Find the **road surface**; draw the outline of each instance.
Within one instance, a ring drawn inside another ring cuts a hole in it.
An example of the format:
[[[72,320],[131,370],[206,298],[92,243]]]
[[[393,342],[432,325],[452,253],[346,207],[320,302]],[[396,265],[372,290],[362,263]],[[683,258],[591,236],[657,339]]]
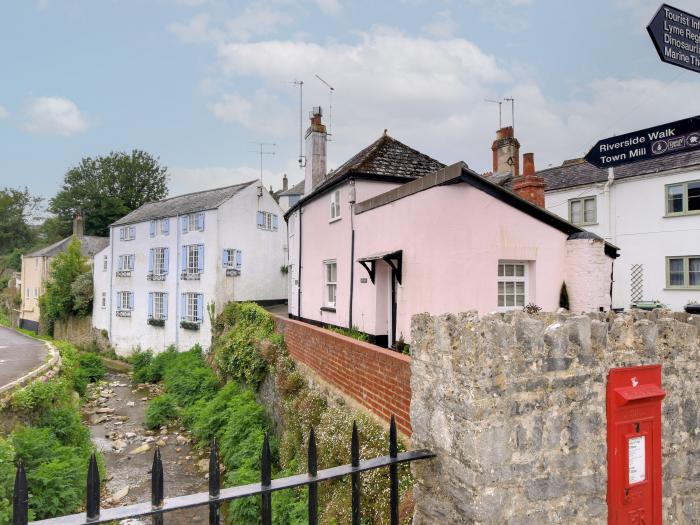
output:
[[[24,335],[11,329],[0,326],[0,387],[25,375],[41,365],[46,361],[48,352],[47,348],[43,341],[34,339]]]

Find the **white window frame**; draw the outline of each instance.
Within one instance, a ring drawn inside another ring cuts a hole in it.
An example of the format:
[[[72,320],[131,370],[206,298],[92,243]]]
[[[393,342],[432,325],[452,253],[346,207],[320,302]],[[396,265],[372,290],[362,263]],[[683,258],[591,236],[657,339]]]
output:
[[[504,311],[521,309],[529,303],[529,261],[507,260],[499,260],[497,272],[497,310]],[[523,304],[517,304],[517,295],[523,295]],[[517,290],[519,283],[523,283],[523,293],[519,294]],[[513,297],[513,304],[508,306],[508,296]],[[519,266],[523,268],[523,275],[517,275]],[[513,284],[513,292],[509,294],[508,289],[509,284]],[[513,275],[507,275],[509,266],[512,267]]]
[[[166,248],[162,247],[157,247],[153,249],[153,275],[165,275],[165,252]]]
[[[159,224],[158,230],[159,229],[161,235],[169,235],[169,230],[170,226],[169,222],[169,218],[163,218],[163,219],[158,220]],[[167,223],[168,227],[166,230],[164,227]]]
[[[597,197],[595,196],[588,196],[571,199],[568,202],[569,222],[576,225],[593,225],[598,223],[597,218]],[[581,205],[581,221],[575,222],[573,216],[572,209],[575,203]],[[593,201],[593,216],[592,220],[586,220],[586,201]]]
[[[152,306],[151,304],[152,317],[150,318],[157,320],[165,320],[165,305],[167,301],[167,292],[152,292]]]
[[[325,308],[335,308],[337,301],[337,260],[327,260],[323,262],[324,268],[323,267],[324,275],[324,294],[323,303]],[[329,279],[329,275],[330,267],[334,267],[335,276],[334,280]]]
[[[262,210],[257,211],[259,217],[262,217],[262,221],[258,221],[257,228],[267,231],[276,231],[279,229],[275,225],[279,220],[278,216],[274,213]]]
[[[130,241],[135,239],[135,226],[125,226],[120,228],[120,240],[123,241]]]
[[[336,190],[331,194],[330,209],[330,217],[329,222],[333,222],[341,219],[340,208],[340,201],[341,199],[340,194],[340,190]]]
[[[119,266],[118,271],[133,271],[135,267],[135,254],[123,254],[118,258]]]
[[[186,300],[186,310],[187,311],[183,312],[182,320],[187,322],[196,323],[202,323],[203,319],[198,318],[198,302],[200,294],[192,292],[185,292]],[[203,304],[202,309],[203,311]]]
[[[133,292],[127,291],[118,291],[118,302],[116,310],[121,311],[131,311],[133,310]],[[130,309],[129,302],[131,302],[132,306]],[[130,301],[128,296],[131,296],[132,298]]]
[[[199,274],[199,245],[187,245],[183,248],[185,248],[187,252],[187,265],[183,272],[190,275]]]

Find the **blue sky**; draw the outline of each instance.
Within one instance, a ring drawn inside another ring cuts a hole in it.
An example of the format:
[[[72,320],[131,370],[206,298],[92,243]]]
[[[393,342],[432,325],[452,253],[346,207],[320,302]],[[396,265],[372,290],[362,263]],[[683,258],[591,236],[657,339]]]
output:
[[[538,169],[581,155],[599,138],[700,113],[697,96],[700,75],[660,62],[644,28],[661,2],[645,0],[575,1],[563,0],[405,0],[401,1],[327,0],[28,0],[3,3],[0,13],[0,186],[25,186],[43,198],[55,194],[66,170],[83,157],[136,148],[148,150],[170,169],[172,194],[231,184],[258,176],[254,141],[275,142],[276,156],[265,156],[265,183],[279,187],[283,171],[295,182],[303,177],[297,165],[299,130],[298,92],[291,80],[304,80],[304,128],[312,105],[323,105],[328,118],[328,89],[314,77],[316,73],[334,85],[332,141],[329,145],[329,167],[335,166],[388,130],[389,134],[447,163],[463,160],[479,172],[490,169],[490,145],[498,125],[497,108],[483,100],[514,96],[516,132],[524,151],[533,151]],[[675,7],[700,12],[692,0],[675,0]],[[510,124],[510,111],[504,104],[504,124]]]

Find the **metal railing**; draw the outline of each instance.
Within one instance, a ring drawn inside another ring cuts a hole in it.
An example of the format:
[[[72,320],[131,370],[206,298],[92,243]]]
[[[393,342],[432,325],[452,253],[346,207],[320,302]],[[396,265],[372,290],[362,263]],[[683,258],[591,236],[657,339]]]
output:
[[[100,478],[94,452],[90,459],[87,476],[86,512],[32,522],[36,525],[71,525],[104,523],[131,518],[151,516],[153,525],[163,525],[163,514],[173,511],[208,505],[210,525],[218,525],[220,521],[220,507],[222,503],[240,498],[260,496],[262,505],[261,525],[272,525],[272,492],[306,486],[308,491],[308,524],[318,525],[318,483],[347,476],[351,476],[352,504],[352,525],[359,525],[361,516],[361,472],[388,467],[390,483],[390,524],[399,525],[399,507],[398,464],[435,457],[430,451],[420,450],[398,453],[397,433],[395,421],[392,415],[389,436],[389,455],[360,461],[360,448],[357,426],[353,423],[351,443],[351,463],[318,471],[317,466],[317,455],[315,434],[311,428],[308,443],[307,473],[271,480],[271,458],[268,434],[265,434],[262,450],[261,473],[261,482],[229,488],[221,488],[218,447],[215,439],[212,444],[209,461],[209,491],[165,499],[163,469],[160,450],[156,448],[153,459],[151,475],[151,502],[100,510]],[[13,525],[28,525],[29,492],[24,467],[21,460],[17,466],[13,498]]]

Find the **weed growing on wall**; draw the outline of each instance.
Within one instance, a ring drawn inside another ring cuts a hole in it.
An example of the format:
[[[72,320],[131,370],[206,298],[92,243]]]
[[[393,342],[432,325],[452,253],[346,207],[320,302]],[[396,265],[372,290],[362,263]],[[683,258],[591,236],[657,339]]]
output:
[[[105,372],[101,362],[97,356],[79,353],[70,343],[55,342],[62,359],[62,367],[60,376],[44,382],[33,383],[14,394],[7,409],[20,421],[8,436],[0,436],[0,523],[11,523],[11,500],[16,464],[21,459],[25,466],[30,494],[30,519],[42,519],[77,512],[85,503],[85,474],[90,455],[94,450],[87,427],[80,421],[79,402],[75,393],[84,394],[87,383],[101,379]],[[102,462],[98,456],[98,463],[103,473]]]

